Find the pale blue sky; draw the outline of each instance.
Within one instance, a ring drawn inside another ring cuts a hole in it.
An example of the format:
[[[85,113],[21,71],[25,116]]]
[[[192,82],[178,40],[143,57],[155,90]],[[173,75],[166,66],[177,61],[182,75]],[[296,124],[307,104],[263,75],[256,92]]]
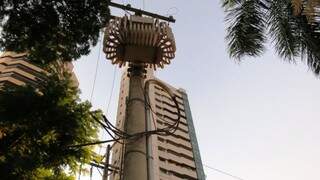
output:
[[[156,73],[159,78],[177,87],[181,87],[187,90],[192,111],[203,162],[205,164],[228,172],[247,180],[320,180],[320,162],[320,113],[318,104],[320,100],[320,79],[315,77],[303,63],[292,64],[282,61],[275,54],[271,48],[261,57],[244,59],[240,64],[229,58],[226,50],[225,35],[224,15],[218,0],[204,0],[200,1],[192,0],[146,0],[146,10],[162,14],[175,13],[176,23],[172,25],[177,44],[177,51],[176,56],[171,65]],[[95,89],[92,101],[94,107],[106,111],[111,89],[114,69],[109,60],[106,60],[101,52]],[[98,45],[90,55],[79,60],[75,65],[75,71],[79,80],[83,99],[90,99],[98,53]],[[116,77],[114,91],[108,113],[108,117],[114,121],[116,110],[121,70],[116,69]],[[207,180],[231,180],[234,179],[206,168]],[[132,5],[142,8],[142,0],[137,1],[131,1]],[[124,12],[112,11],[117,14]],[[119,2],[130,2],[128,1],[115,1]]]

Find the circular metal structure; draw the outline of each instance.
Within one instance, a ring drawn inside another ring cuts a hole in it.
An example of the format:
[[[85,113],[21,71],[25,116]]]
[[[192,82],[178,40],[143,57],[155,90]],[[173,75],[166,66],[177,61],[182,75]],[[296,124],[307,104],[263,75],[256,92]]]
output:
[[[129,62],[132,63],[145,64],[155,69],[159,67],[163,68],[165,64],[170,64],[171,60],[175,57],[175,53],[176,49],[174,37],[171,29],[168,23],[164,22],[161,22],[157,19],[146,17],[132,15],[130,18],[127,16],[113,18],[108,24],[105,30],[103,51],[105,52],[106,58],[111,60],[112,64],[117,64],[121,67]]]

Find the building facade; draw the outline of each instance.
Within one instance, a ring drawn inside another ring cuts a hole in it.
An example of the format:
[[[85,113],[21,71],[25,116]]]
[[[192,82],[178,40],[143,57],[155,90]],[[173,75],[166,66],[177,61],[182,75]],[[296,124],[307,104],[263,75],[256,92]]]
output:
[[[39,79],[43,79],[47,72],[43,69],[27,61],[26,60],[26,53],[5,52],[0,55],[0,87],[6,85],[16,85],[20,86],[24,85],[28,85],[36,87],[38,86],[40,82]],[[73,67],[72,63],[65,63],[57,62],[53,67],[57,67],[58,73],[67,72],[71,73],[71,79],[74,86],[78,88],[78,81],[73,71]]]
[[[42,69],[24,60],[25,56],[25,54],[21,54],[10,52],[4,52],[0,57],[0,83],[2,86],[5,85],[16,85],[20,86],[25,85],[37,86],[39,82],[38,79],[42,77],[44,72]]]
[[[183,179],[188,180],[204,180],[205,176],[201,160],[200,153],[197,141],[190,108],[186,91],[182,89],[177,89],[166,83],[165,84],[176,94],[181,114],[180,124],[174,134],[169,136],[151,135],[148,148],[150,153],[149,161],[150,179],[153,180],[179,180]],[[174,103],[166,92],[159,86],[154,85],[150,85],[149,92],[150,104],[152,108],[152,112],[147,113],[148,124],[152,129],[169,127],[168,126],[174,123],[177,116],[177,110]],[[129,93],[129,79],[126,72],[122,76],[121,83],[117,115],[116,120],[116,126],[123,131],[126,115],[126,100]],[[114,143],[112,149],[111,166],[119,170],[113,172],[110,176],[110,180],[121,180],[121,171],[123,167],[124,149],[124,144]],[[155,78],[152,71],[148,71],[147,78]]]

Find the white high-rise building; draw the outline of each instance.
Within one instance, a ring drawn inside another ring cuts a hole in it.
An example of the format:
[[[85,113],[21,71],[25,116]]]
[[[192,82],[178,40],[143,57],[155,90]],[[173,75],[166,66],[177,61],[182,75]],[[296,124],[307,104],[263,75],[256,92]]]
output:
[[[205,175],[203,169],[200,153],[197,141],[190,108],[186,91],[182,89],[177,89],[165,83],[176,95],[181,113],[180,125],[173,135],[168,136],[152,135],[151,138],[149,148],[150,153],[148,166],[149,166],[151,180],[205,180]],[[150,104],[153,111],[148,114],[147,118],[152,129],[159,128],[163,128],[174,123],[177,117],[177,110],[175,104],[166,92],[159,86],[155,85],[151,85],[149,90]],[[121,83],[117,115],[116,120],[116,127],[124,131],[124,127],[126,116],[126,100],[129,94],[129,79],[127,76],[127,72],[124,72],[122,76]],[[112,155],[111,166],[119,170],[117,171],[113,171],[109,178],[112,180],[121,180],[123,176],[121,171],[123,167],[124,150],[125,146],[122,144],[114,143],[112,147]],[[148,71],[147,78],[155,78],[152,71]]]

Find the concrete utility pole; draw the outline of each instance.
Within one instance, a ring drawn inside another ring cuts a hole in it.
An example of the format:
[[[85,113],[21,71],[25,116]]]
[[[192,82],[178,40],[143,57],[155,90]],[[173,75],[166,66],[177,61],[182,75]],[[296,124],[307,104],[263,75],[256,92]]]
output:
[[[111,19],[105,30],[104,45],[103,49],[106,55],[106,58],[111,60],[112,64],[117,64],[121,67],[129,64],[128,74],[130,79],[129,94],[127,105],[127,112],[124,126],[124,130],[126,134],[134,138],[129,138],[125,139],[125,148],[123,172],[123,180],[148,180],[148,171],[147,138],[145,132],[147,131],[146,122],[144,86],[145,70],[146,65],[155,69],[159,67],[163,68],[165,64],[169,64],[174,57],[176,48],[173,34],[167,22],[161,22],[153,16],[167,20],[174,21],[172,17],[168,18],[143,11],[137,10],[137,15],[125,16],[121,18],[117,17]],[[135,9],[130,7],[124,7],[128,10]],[[152,17],[145,17],[141,14],[147,15]],[[122,7],[118,5],[114,7]]]
[[[142,63],[142,65],[131,65],[132,70],[130,73],[129,91],[129,95],[127,105],[127,116],[126,120],[125,129],[126,133],[130,134],[134,134],[144,132],[146,127],[145,112],[145,97],[143,92],[142,87],[144,83],[143,72],[144,68]],[[146,137],[142,136],[135,139],[126,141],[124,161],[124,180],[132,180],[136,179],[143,180],[147,180],[147,156]]]
[[[107,147],[106,154],[105,158],[106,158],[104,165],[104,169],[103,176],[102,180],[108,180],[109,163],[110,155],[111,147],[109,144]]]

